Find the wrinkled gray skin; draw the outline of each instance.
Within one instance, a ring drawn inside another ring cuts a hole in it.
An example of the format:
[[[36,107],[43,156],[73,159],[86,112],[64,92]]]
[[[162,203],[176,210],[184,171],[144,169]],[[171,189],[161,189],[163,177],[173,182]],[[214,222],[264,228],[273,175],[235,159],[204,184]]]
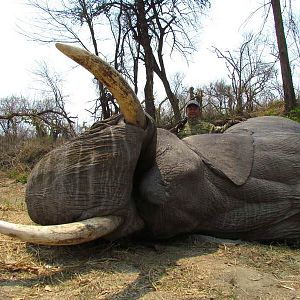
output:
[[[54,150],[39,162],[33,171],[27,187],[26,198],[29,213],[33,221],[43,225],[66,223],[96,216],[117,215],[124,217],[124,222],[119,229],[107,238],[114,239],[134,233],[138,233],[155,238],[167,238],[183,233],[202,233],[221,237],[263,241],[300,239],[300,124],[281,117],[269,117],[253,118],[232,127],[223,134],[199,135],[180,140],[176,136],[165,130],[155,128],[149,118],[147,130],[141,129],[124,123],[121,118],[117,117],[105,123],[95,124],[89,132],[58,149]]]

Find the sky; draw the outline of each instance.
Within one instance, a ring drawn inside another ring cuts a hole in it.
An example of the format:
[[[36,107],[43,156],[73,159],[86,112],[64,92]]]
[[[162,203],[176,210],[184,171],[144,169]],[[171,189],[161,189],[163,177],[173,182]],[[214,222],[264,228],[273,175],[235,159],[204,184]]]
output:
[[[92,75],[82,68],[73,68],[73,64],[57,50],[54,45],[47,45],[29,41],[18,32],[17,25],[23,20],[34,16],[25,4],[27,0],[10,0],[1,2],[0,19],[1,36],[2,44],[0,50],[0,98],[12,95],[35,98],[37,94],[36,90],[39,86],[36,78],[32,72],[37,69],[38,62],[45,61],[51,69],[62,74],[64,81],[64,91],[68,96],[67,109],[74,115],[84,115],[84,110],[90,108],[89,100],[95,99],[94,88],[92,82]],[[211,50],[213,45],[222,50],[231,50],[236,48],[240,45],[242,38],[242,33],[249,30],[260,22],[261,18],[258,14],[245,27],[245,20],[249,17],[250,13],[256,10],[264,1],[260,0],[211,0],[212,6],[207,12],[207,16],[202,21],[202,29],[198,37],[198,51],[191,57],[188,65],[176,55],[167,63],[167,72],[171,75],[177,72],[185,74],[184,83],[188,86],[197,86],[207,84],[213,81],[226,77],[226,66]],[[157,90],[157,96],[164,100],[165,95],[158,85]]]

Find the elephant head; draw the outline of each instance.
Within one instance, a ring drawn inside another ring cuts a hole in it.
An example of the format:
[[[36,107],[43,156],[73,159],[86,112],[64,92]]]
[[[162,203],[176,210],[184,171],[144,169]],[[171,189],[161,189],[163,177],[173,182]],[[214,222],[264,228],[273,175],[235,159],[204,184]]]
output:
[[[33,221],[44,226],[27,226],[12,224],[1,221],[0,226],[0,232],[32,242],[44,244],[75,244],[98,238],[111,232],[120,227],[116,233],[110,234],[114,238],[127,235],[143,227],[143,221],[138,215],[132,198],[134,177],[138,177],[140,172],[154,161],[156,128],[150,118],[146,116],[134,92],[120,74],[98,57],[84,50],[74,47],[56,43],[57,48],[66,55],[86,68],[109,89],[117,100],[123,116],[118,115],[108,120],[94,124],[89,130],[77,138],[52,151],[41,160],[32,171],[27,184],[26,193],[26,202],[29,215]]]
[[[108,87],[119,103],[123,116],[116,116],[108,120],[94,124],[87,132],[47,154],[34,168],[28,182],[26,192],[26,201],[29,214],[33,221],[44,226],[25,226],[0,221],[0,232],[31,242],[45,244],[76,244],[103,237],[109,239],[114,239],[139,232],[157,238],[166,238],[182,233],[196,232],[231,238],[240,238],[250,240],[300,239],[300,124],[281,117],[266,117],[254,118],[233,126],[223,134],[205,134],[186,138],[182,140],[168,131],[155,127],[154,123],[143,111],[137,98],[124,79],[97,56],[75,47],[58,44],[57,47],[68,56],[89,70]]]

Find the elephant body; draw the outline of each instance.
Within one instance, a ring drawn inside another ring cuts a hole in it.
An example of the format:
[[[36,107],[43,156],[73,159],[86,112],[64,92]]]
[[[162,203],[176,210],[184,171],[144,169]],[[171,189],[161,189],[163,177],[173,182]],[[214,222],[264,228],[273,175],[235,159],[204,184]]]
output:
[[[281,240],[300,240],[300,124],[282,117],[257,117],[235,125],[221,134],[205,134],[188,137],[182,140],[167,130],[156,128],[153,120],[144,112],[140,102],[132,89],[121,75],[98,56],[77,47],[57,43],[56,48],[89,71],[108,88],[118,103],[122,114],[94,124],[87,132],[47,154],[34,168],[28,180],[25,198],[29,215],[33,221],[44,226],[16,224],[0,220],[0,233],[19,238],[24,241],[48,245],[68,245],[82,243],[100,238],[115,239],[134,234],[156,238],[166,238],[185,233],[200,233],[220,237],[262,241]]]
[[[144,177],[140,186],[140,192],[141,198],[138,202],[139,211],[146,224],[150,235],[163,238],[172,236],[180,233],[197,232],[228,238],[239,238],[249,240],[272,240],[299,239],[300,235],[300,125],[287,119],[278,117],[261,117],[252,119],[229,128],[224,134],[216,134],[192,136],[179,141],[176,137],[162,130],[158,130],[158,140],[156,162],[152,168]]]
[[[34,169],[28,183],[26,197],[29,214],[34,221],[43,225],[64,223],[86,219],[95,216],[115,215],[122,216],[125,220],[117,231],[107,237],[113,239],[137,232],[155,238],[167,238],[178,234],[193,232],[209,234],[221,237],[263,240],[300,239],[300,125],[285,118],[273,117],[252,118],[232,127],[223,134],[205,134],[186,138],[181,140],[171,133],[162,129],[155,129],[151,122],[146,131],[125,123],[119,118],[95,125],[85,134],[48,154]]]

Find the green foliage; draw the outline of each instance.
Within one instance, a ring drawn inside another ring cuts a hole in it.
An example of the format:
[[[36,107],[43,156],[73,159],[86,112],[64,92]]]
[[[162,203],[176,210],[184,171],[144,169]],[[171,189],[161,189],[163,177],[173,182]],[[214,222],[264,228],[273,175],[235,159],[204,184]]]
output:
[[[291,110],[287,117],[292,120],[296,121],[296,122],[300,123],[300,107],[297,107],[293,110]]]
[[[270,116],[280,116],[284,115],[284,101],[278,100],[279,101],[274,101],[267,105],[267,106],[260,110],[261,111],[261,115]]]
[[[15,169],[16,170],[13,170],[9,171],[8,176],[9,174],[9,178],[13,179],[17,182],[19,182],[23,184],[26,184],[27,182],[28,177],[29,173],[30,172],[20,171],[19,171]]]

